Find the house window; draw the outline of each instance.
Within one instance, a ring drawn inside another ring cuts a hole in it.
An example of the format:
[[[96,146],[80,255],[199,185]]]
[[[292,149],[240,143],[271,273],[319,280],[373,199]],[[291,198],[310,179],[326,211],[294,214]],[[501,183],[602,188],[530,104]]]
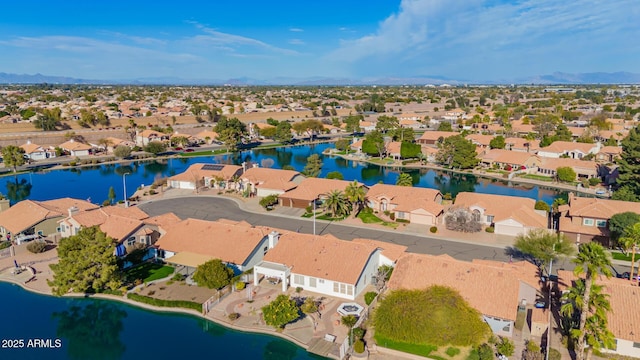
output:
[[[405,212],[397,212],[397,216],[396,217],[400,219],[404,219],[405,217]]]
[[[634,348],[640,348],[640,343],[638,342],[634,342],[633,345]],[[616,342],[617,344],[617,341]]]
[[[476,209],[474,209],[472,213],[473,213],[473,217],[475,221],[480,221],[481,217],[480,211]]]
[[[129,246],[131,246],[135,245],[136,240],[135,236],[130,237],[127,241],[127,245]]]
[[[263,256],[264,254],[265,256],[268,251],[268,246],[265,246],[263,250]]]
[[[607,220],[596,220],[596,225],[597,227],[601,227],[602,228],[607,227]]]
[[[584,218],[583,221],[583,225],[586,226],[593,226],[594,224],[594,220],[589,218]]]
[[[339,283],[335,282],[333,284],[333,292],[335,293],[339,293]]]
[[[318,279],[318,281],[320,284],[324,284],[325,280],[324,282],[324,279]]]
[[[494,221],[494,216],[492,215],[487,215],[487,222],[489,223],[493,223]]]
[[[510,324],[506,324],[508,325],[504,326],[502,330],[506,332],[509,332],[510,330]]]
[[[294,277],[294,283],[300,285],[304,285],[304,276],[302,275],[295,274]]]
[[[313,277],[310,277],[309,280],[309,285],[310,287],[314,287],[314,289],[317,285],[316,286],[316,281],[317,279]]]
[[[347,295],[353,295],[353,286],[351,285],[347,285]]]
[[[56,232],[61,232],[61,227],[57,227],[56,230]]]

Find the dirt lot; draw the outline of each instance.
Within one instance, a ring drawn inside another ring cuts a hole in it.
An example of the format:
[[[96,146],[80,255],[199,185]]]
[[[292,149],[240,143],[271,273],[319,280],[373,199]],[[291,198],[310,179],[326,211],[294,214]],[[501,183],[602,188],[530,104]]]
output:
[[[181,300],[192,301],[200,303],[204,303],[209,298],[214,295],[215,291],[210,289],[187,284],[183,281],[179,282],[175,282],[170,285],[165,282],[157,283],[146,286],[140,293],[141,295],[150,296],[154,298],[165,300]]]

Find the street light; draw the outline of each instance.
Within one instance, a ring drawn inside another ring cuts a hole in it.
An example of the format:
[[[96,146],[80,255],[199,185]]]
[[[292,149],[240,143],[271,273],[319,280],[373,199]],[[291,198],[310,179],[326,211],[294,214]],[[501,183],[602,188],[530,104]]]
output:
[[[126,175],[128,175],[131,173],[125,173],[121,176],[123,176],[123,185],[124,201],[125,207],[128,207],[128,203],[126,187]]]

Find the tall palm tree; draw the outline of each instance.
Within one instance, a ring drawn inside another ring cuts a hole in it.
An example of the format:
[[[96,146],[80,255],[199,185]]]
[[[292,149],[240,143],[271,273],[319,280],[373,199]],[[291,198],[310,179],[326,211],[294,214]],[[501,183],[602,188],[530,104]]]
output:
[[[361,205],[365,200],[366,193],[363,187],[355,180],[348,185],[345,190],[345,194],[348,200],[352,205],[352,212],[355,217]]]
[[[620,239],[620,242],[627,251],[631,250],[632,254],[631,264],[631,268],[629,280],[633,281],[634,277],[635,261],[636,248],[640,245],[640,222],[628,228],[625,232],[625,236]]]
[[[342,191],[338,190],[333,190],[327,194],[323,202],[323,206],[324,210],[330,214],[334,218],[338,217],[343,216],[349,213],[349,203],[345,195]]]
[[[585,328],[585,336],[586,342],[589,346],[586,358],[589,360],[594,349],[600,349],[604,347],[608,349],[613,349],[615,346],[615,337],[611,331],[607,327],[607,319],[597,315],[588,316]]]
[[[583,307],[584,301],[585,284],[583,279],[579,279],[575,281],[573,286],[568,288],[568,291],[562,295],[562,300],[567,302],[561,306],[560,311],[562,315],[569,317],[573,317],[579,314]],[[609,294],[603,292],[604,286],[596,284],[592,284],[591,291],[589,309],[589,315],[595,315],[606,318],[607,312],[611,310],[609,299]]]
[[[589,308],[592,284],[594,283],[595,276],[599,273],[611,278],[611,258],[601,245],[592,241],[590,243],[582,244],[576,257],[573,261],[576,265],[573,273],[577,276],[581,276],[584,272],[585,276],[585,287],[579,325],[578,340],[578,348],[576,360],[584,360],[585,340],[585,329],[587,317],[589,312]]]

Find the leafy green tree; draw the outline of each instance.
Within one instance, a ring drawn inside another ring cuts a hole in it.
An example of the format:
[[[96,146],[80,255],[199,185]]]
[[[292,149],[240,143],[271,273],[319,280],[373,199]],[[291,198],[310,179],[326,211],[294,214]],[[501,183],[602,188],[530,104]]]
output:
[[[214,128],[214,131],[218,133],[218,139],[225,144],[227,151],[236,152],[238,143],[240,143],[244,136],[248,134],[247,130],[246,125],[236,118],[227,119],[226,117],[222,117],[218,122]]]
[[[596,275],[601,274],[607,277],[611,277],[611,259],[609,255],[599,243],[591,242],[580,245],[578,255],[572,260],[576,265],[574,269],[574,274],[578,277],[585,273],[584,285],[585,283],[585,289],[583,299],[583,304],[580,315],[579,327],[577,332],[578,336],[577,343],[577,360],[584,360],[584,353],[586,344],[585,339],[586,334],[585,329],[589,308],[591,291]]]
[[[403,141],[401,144],[400,154],[403,159],[417,158],[418,156],[422,154],[422,149],[420,144],[413,143],[408,141]]]
[[[270,303],[262,308],[263,316],[265,323],[278,329],[282,329],[287,324],[299,318],[299,309],[295,300],[291,299],[286,295],[280,294]]]
[[[270,206],[276,205],[278,202],[278,194],[270,194],[260,199],[259,203],[262,207],[266,209]]]
[[[403,127],[399,127],[390,131],[389,133],[392,137],[393,141],[410,142],[410,143],[414,141],[415,139],[415,131],[411,128]]]
[[[115,157],[123,159],[131,156],[132,151],[130,147],[125,145],[118,145],[113,151]]]
[[[322,132],[324,130],[324,126],[321,121],[313,119],[305,120],[304,121],[296,122],[292,125],[293,130],[299,135],[302,136],[306,134],[312,137],[317,134]]]
[[[397,186],[403,186],[412,187],[413,185],[413,180],[410,174],[406,173],[401,173],[398,178],[395,184]]]
[[[343,180],[344,178],[342,173],[338,171],[332,171],[334,172],[329,172],[326,177],[328,179],[334,179]]]
[[[115,200],[116,196],[115,190],[113,186],[112,185],[109,189],[108,194],[108,199],[110,204],[113,204],[114,200]]]
[[[358,212],[359,209],[365,201],[366,195],[365,189],[355,180],[346,186],[345,191],[345,195],[347,199],[352,206],[352,211],[354,214]]]
[[[276,127],[265,127],[267,128],[260,129],[259,134],[264,137],[266,138],[273,139],[276,137],[277,129]]]
[[[552,260],[556,260],[560,257],[564,257],[572,255],[575,251],[574,245],[566,235],[558,233],[554,233],[546,229],[535,229],[524,234],[518,235],[515,240],[514,247],[519,251],[530,256],[538,261],[540,265],[546,267]]]
[[[145,146],[144,151],[148,152],[154,155],[156,155],[165,151],[166,150],[166,146],[163,142],[157,141],[151,141]]]
[[[453,132],[452,126],[450,122],[440,122],[437,129],[439,131]]]
[[[300,308],[300,309],[303,313],[308,314],[316,313],[318,310],[318,306],[314,298],[312,297],[307,297],[304,301]]]
[[[542,200],[537,200],[534,206],[535,211],[536,210],[543,210],[547,212],[551,211],[549,206],[546,202]]]
[[[614,199],[617,192],[624,189],[633,194],[635,199],[632,201],[637,201],[640,197],[640,131],[637,126],[630,130],[627,136],[622,141],[622,152],[619,159],[617,160],[619,175],[617,182],[620,187],[614,194]]]
[[[30,196],[30,192],[32,188],[32,184],[25,179],[24,178],[19,180],[16,176],[13,181],[6,181],[7,193],[7,197],[12,203],[16,203],[26,199]]]
[[[362,147],[362,151],[366,154],[372,156],[379,156],[381,159],[384,154],[385,150],[385,144],[384,139],[382,135],[379,131],[375,130],[366,135],[365,139],[363,141]]]
[[[556,169],[556,174],[559,181],[566,182],[572,182],[576,180],[576,172],[570,167],[560,167]]]
[[[290,142],[292,140],[293,136],[291,132],[291,124],[285,121],[282,121],[277,124],[276,129],[275,140],[284,143]]]
[[[491,149],[504,149],[506,145],[505,139],[503,136],[499,135],[491,139],[491,140],[489,145]]]
[[[337,151],[344,151],[350,148],[351,142],[349,139],[341,139],[337,141],[336,140],[335,146]]]
[[[466,139],[461,135],[456,135],[444,139],[442,143],[439,144],[439,149],[436,155],[436,161],[441,164],[445,165],[452,168],[465,169],[469,169],[474,167],[481,161],[477,158],[476,147],[472,142]]]
[[[348,214],[351,206],[346,196],[343,191],[337,190],[333,190],[326,194],[322,204],[323,208],[332,218],[336,218],[344,216]]]
[[[513,355],[515,351],[515,347],[514,342],[507,338],[501,338],[500,342],[496,344],[496,349],[499,353],[508,357],[512,356]]]
[[[393,129],[399,128],[399,121],[396,117],[392,116],[389,116],[383,115],[378,117],[376,124],[376,130],[380,131],[382,133],[386,133],[390,130],[395,130]]]
[[[319,177],[323,164],[318,154],[311,154],[306,160],[307,163],[304,168],[302,173],[308,177]]]
[[[623,247],[626,251],[631,251],[632,255],[630,277],[630,281],[633,281],[634,277],[635,261],[636,250],[640,245],[640,221],[632,226],[629,227],[625,232],[625,237],[620,238],[620,242]]]
[[[612,197],[613,200],[627,201],[634,202],[638,202],[640,198],[633,191],[632,187],[628,186],[622,186],[613,192]]]
[[[1,152],[3,161],[7,167],[12,167],[14,172],[17,172],[17,167],[24,165],[26,161],[24,157],[25,151],[20,147],[13,145],[9,145],[2,148]]]
[[[480,360],[493,360],[494,358],[493,350],[489,344],[484,343],[479,346],[477,350],[478,358]]]
[[[55,131],[60,124],[61,120],[61,111],[58,107],[50,109],[46,108],[42,110],[41,114],[38,115],[37,119],[33,122],[35,127],[38,129],[41,129],[45,131]]]
[[[614,139],[613,136],[610,136],[609,139],[606,140],[604,144],[606,146],[618,146],[618,144],[617,140]]]
[[[117,260],[114,254],[115,248],[114,241],[98,228],[98,226],[80,229],[78,234],[61,240],[58,247],[58,263],[50,265],[53,272],[53,280],[47,281],[54,295],[61,296],[69,292],[99,292],[106,289],[117,290],[121,285],[121,275],[118,270]]]
[[[352,133],[359,132],[361,131],[360,122],[364,119],[364,115],[350,115],[344,119],[345,127],[345,131],[348,133]]]
[[[200,286],[203,286],[212,289],[219,289],[230,284],[234,274],[233,270],[227,266],[219,259],[214,259],[198,266],[193,276],[193,280]]]
[[[279,121],[274,119],[270,117],[266,119],[266,123],[275,127],[279,124]]]
[[[620,238],[626,235],[627,230],[631,229],[636,223],[640,222],[640,214],[633,212],[624,212],[622,213],[614,214],[610,219],[608,223],[608,228],[610,231],[610,236],[612,241],[617,244]]]

